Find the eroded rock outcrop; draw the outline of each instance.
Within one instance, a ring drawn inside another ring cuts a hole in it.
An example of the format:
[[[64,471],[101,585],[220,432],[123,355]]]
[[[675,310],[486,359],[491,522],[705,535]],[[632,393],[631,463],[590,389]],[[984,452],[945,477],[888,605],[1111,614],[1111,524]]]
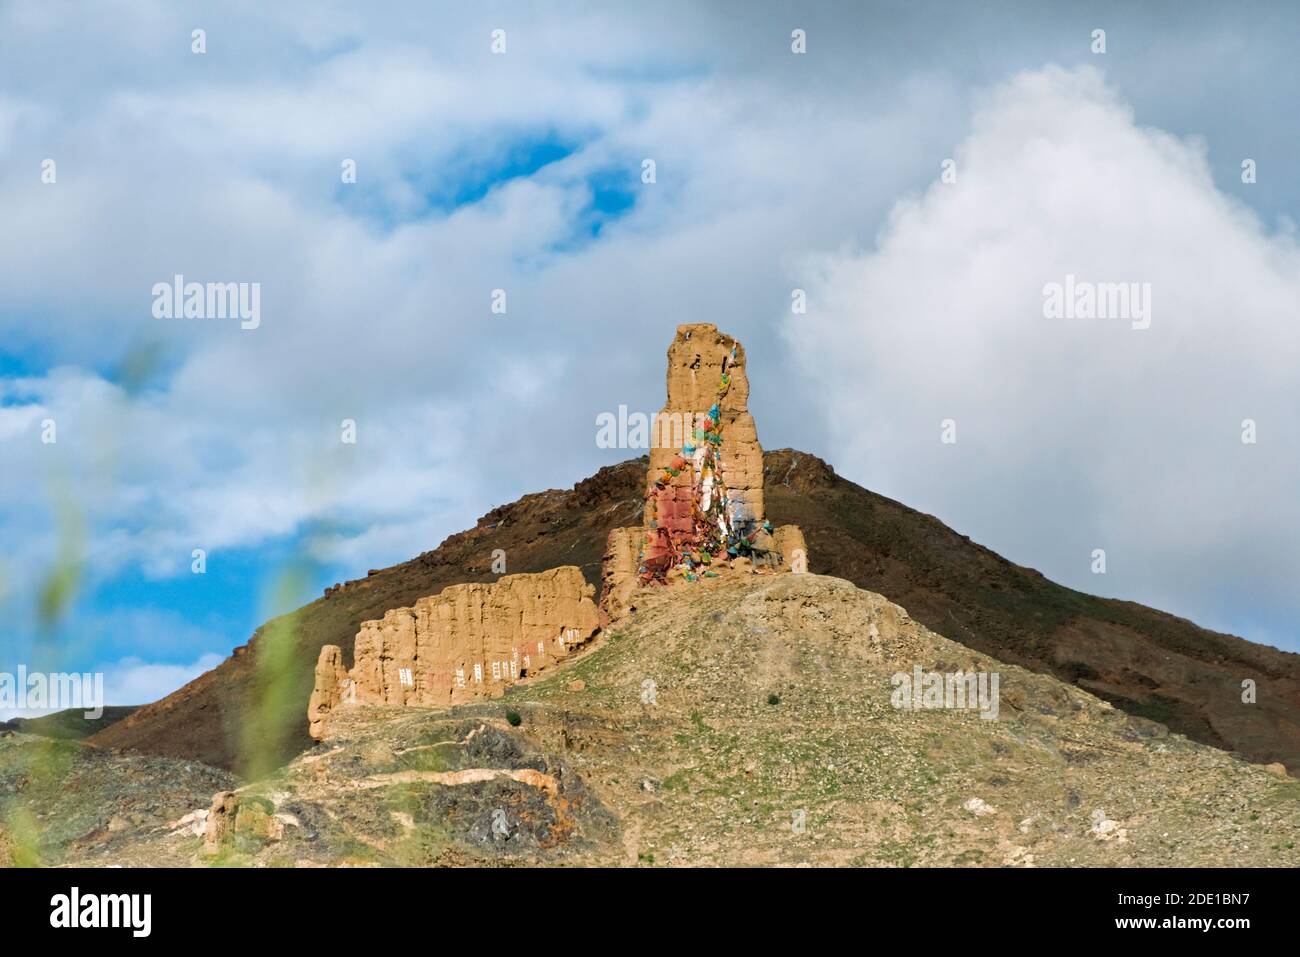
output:
[[[797,573],[803,573],[807,572],[808,547],[801,528],[796,525],[784,525],[776,528],[773,534],[776,549],[788,564],[791,571]]]
[[[315,680],[308,708],[309,731],[313,738],[320,739],[323,735],[323,724],[331,710],[342,701],[345,689],[350,687],[347,670],[344,666],[341,648],[336,645],[325,645],[321,650],[315,670]]]
[[[216,853],[226,847],[235,847],[242,850],[256,849],[266,842],[279,840],[283,836],[285,815],[276,815],[274,804],[264,797],[244,795],[237,791],[225,791],[216,793],[204,820],[204,851],[209,854]]]
[[[627,614],[634,606],[636,592],[639,586],[638,575],[639,556],[644,536],[643,528],[638,527],[612,529],[609,534],[602,565],[602,583],[600,609],[603,627]]]
[[[537,674],[588,642],[599,628],[599,612],[593,600],[594,591],[575,566],[563,566],[540,573],[508,575],[491,584],[476,583],[451,586],[408,607],[392,609],[381,619],[363,622],[355,640],[353,667],[345,673],[339,646],[323,646],[316,668],[316,680],[309,707],[310,732],[317,740],[325,735],[328,716],[338,707],[351,704],[428,707],[443,707],[478,698],[496,697],[517,680]]]

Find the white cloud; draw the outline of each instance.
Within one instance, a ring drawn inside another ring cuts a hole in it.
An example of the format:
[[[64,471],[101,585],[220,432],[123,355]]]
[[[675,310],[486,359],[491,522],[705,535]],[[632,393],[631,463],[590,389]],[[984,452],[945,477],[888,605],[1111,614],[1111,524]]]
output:
[[[93,582],[137,565],[153,576],[185,571],[191,550],[252,546],[322,521],[313,552],[364,568],[401,559],[432,546],[492,506],[538,488],[572,483],[608,460],[594,445],[593,413],[622,404],[655,409],[662,400],[661,354],[675,322],[711,319],[748,338],[765,334],[765,313],[785,297],[777,267],[795,251],[840,234],[880,201],[871,193],[844,196],[825,187],[866,171],[881,182],[904,180],[911,165],[900,152],[864,159],[860,144],[877,139],[919,140],[920,117],[942,112],[943,90],[908,91],[871,116],[820,108],[776,111],[766,83],[722,84],[690,72],[658,81],[600,73],[592,66],[664,55],[628,27],[610,27],[600,44],[571,43],[591,61],[558,55],[521,22],[518,49],[502,62],[459,49],[447,59],[382,42],[278,76],[221,71],[195,86],[193,61],[178,79],[107,89],[91,102],[69,101],[74,121],[52,130],[62,170],[56,187],[0,180],[0,199],[31,228],[0,235],[0,285],[21,308],[0,311],[0,332],[38,344],[66,365],[14,384],[0,413],[0,441],[10,469],[0,477],[0,522],[14,532],[19,568],[45,569],[53,558],[50,489],[61,482],[87,525],[86,568]],[[580,131],[582,149],[537,177],[501,184],[480,202],[381,228],[337,204],[339,155],[358,154],[361,180],[401,192],[399,173],[421,164],[437,183],[461,175],[438,165],[450,154],[498,150],[524,130]],[[197,279],[261,282],[262,323],[259,329],[150,317],[150,288],[178,272]],[[571,243],[593,172],[623,169],[637,206],[591,244]],[[163,358],[159,374],[131,394],[96,370],[153,346]],[[58,422],[59,444],[42,447],[34,423],[48,411]],[[640,157],[659,157],[661,182],[651,190],[639,184]],[[337,430],[343,417],[359,422],[358,446],[341,447]],[[500,286],[510,295],[508,316],[489,314],[489,293]],[[65,273],[69,261],[78,266],[54,287],[40,277]],[[456,94],[472,81],[475,97]]]
[[[109,705],[132,705],[155,701],[221,663],[223,656],[208,652],[189,664],[177,664],[150,662],[134,657],[123,658],[105,667],[105,703]]]
[[[135,566],[159,577],[188,571],[193,548],[204,548],[215,563],[222,550],[256,545],[269,537],[290,535],[314,519],[331,518],[355,528],[436,512],[466,505],[451,471],[468,426],[467,404],[425,402],[379,410],[370,402],[356,402],[357,444],[342,443],[341,418],[318,416],[240,416],[229,422],[212,422],[207,406],[164,392],[129,398],[119,387],[83,370],[60,368],[49,375],[18,380],[13,406],[0,407],[0,439],[6,452],[6,469],[0,472],[0,496],[14,543],[14,592],[29,593],[55,558],[55,541],[46,524],[52,505],[77,527],[90,530],[77,557],[92,584]],[[53,418],[58,429],[53,445],[40,442],[42,417]]]
[[[972,132],[955,153],[959,179],[898,203],[872,250],[816,258],[809,314],[786,322],[787,338],[811,384],[822,392],[841,467],[881,492],[940,515],[984,544],[1081,589],[1133,598],[1217,624],[1260,601],[1297,612],[1291,583],[1300,564],[1300,458],[1294,400],[1300,392],[1300,333],[1293,316],[1300,294],[1300,256],[1290,235],[1269,233],[1252,213],[1214,188],[1202,143],[1142,127],[1096,71],[1049,69],[1019,75],[992,93],[974,117]],[[1151,283],[1152,323],[1145,331],[1124,320],[1048,319],[1043,314],[1044,286],[1071,275],[1085,281]],[[1106,549],[1109,578],[1090,574],[1091,549]],[[940,443],[940,422],[951,417],[957,424],[957,444]],[[1241,444],[1241,421],[1258,422],[1259,444]]]

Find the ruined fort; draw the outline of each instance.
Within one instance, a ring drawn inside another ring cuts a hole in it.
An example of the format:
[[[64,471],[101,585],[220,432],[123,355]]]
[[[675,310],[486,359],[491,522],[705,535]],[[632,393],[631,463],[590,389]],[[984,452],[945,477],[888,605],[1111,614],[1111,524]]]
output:
[[[796,526],[773,528],[764,516],[762,451],[748,405],[749,385],[742,345],[710,324],[681,325],[668,351],[667,400],[658,422],[692,424],[684,435],[652,443],[641,525],[611,530],[604,557],[599,608],[593,601],[595,590],[572,565],[537,573],[506,575],[495,582],[454,585],[409,607],[392,608],[380,619],[363,622],[355,639],[352,668],[347,668],[339,645],[322,647],[307,715],[313,738],[327,736],[329,715],[339,708],[359,705],[436,708],[503,694],[509,686],[543,673],[600,637],[603,630],[635,611],[638,595],[648,588],[698,586],[720,577],[806,571],[805,538]]]

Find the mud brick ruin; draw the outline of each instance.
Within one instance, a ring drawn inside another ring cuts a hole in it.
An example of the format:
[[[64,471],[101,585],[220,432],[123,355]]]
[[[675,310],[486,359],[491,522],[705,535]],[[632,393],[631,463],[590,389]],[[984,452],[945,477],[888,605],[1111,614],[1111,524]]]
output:
[[[389,610],[382,619],[363,622],[355,640],[353,668],[345,671],[341,649],[335,645],[323,646],[316,668],[315,687],[307,709],[312,736],[321,737],[328,714],[341,705],[443,707],[478,698],[498,696],[518,680],[542,672],[590,640],[598,629],[598,611],[592,599],[594,591],[575,566],[563,566],[540,573],[508,575],[491,584],[474,583],[450,586],[437,595],[420,599],[413,606]]]
[[[607,624],[634,608],[637,587],[718,577],[731,571],[806,570],[806,544],[797,526],[771,527],[764,514],[762,449],[748,408],[749,384],[743,345],[710,324],[681,325],[668,351],[667,401],[653,428],[642,528],[612,530],[608,538],[602,580],[602,618]]]
[[[642,589],[697,582],[726,575],[806,571],[806,543],[797,525],[773,528],[764,515],[762,450],[747,406],[749,390],[743,346],[708,323],[680,326],[668,352],[667,401],[652,430],[643,525],[610,531],[603,563],[601,607],[592,602],[594,591],[575,566],[563,566],[539,573],[504,576],[495,583],[453,585],[408,607],[390,609],[382,619],[363,622],[355,640],[353,666],[347,670],[340,646],[322,647],[307,715],[313,738],[326,736],[328,716],[339,707],[357,705],[440,707],[502,694],[511,684],[537,675],[594,639],[600,630],[633,611]]]

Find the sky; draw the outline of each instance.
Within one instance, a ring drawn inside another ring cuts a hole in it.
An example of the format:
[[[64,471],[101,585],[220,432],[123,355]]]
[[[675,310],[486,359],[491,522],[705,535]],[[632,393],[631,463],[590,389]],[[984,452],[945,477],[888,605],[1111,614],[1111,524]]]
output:
[[[596,444],[599,414],[662,406],[665,351],[678,323],[711,322],[745,342],[760,441],[819,454],[850,480],[924,511],[1007,557],[1079,590],[1147,603],[1212,628],[1299,652],[1300,572],[1300,257],[1296,245],[1300,10],[1290,3],[763,3],[551,4],[65,3],[8,0],[0,13],[0,670],[104,671],[110,704],[151,701],[218,663],[265,619],[317,596],[324,587],[431,549],[493,507],[641,453]],[[259,322],[157,316],[155,285],[179,275],[196,282],[258,284]],[[1047,288],[1132,282],[1146,316],[1048,316]]]

